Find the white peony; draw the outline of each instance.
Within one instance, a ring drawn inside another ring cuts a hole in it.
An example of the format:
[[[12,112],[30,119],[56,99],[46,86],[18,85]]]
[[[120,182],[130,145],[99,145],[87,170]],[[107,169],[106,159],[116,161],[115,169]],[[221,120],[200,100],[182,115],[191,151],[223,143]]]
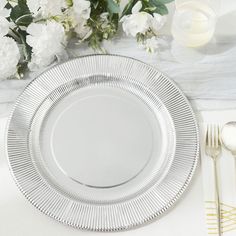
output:
[[[0,16],[5,17],[5,18],[10,16],[11,9],[10,11],[10,9],[6,9],[5,7],[7,3],[7,1],[5,0],[0,0]]]
[[[0,79],[5,79],[14,75],[17,71],[17,65],[20,59],[20,52],[18,47],[15,41],[11,38],[4,36],[6,37],[0,37],[0,46],[1,44],[0,51]]]
[[[47,66],[51,64],[55,59],[59,57],[65,53],[66,38],[64,29],[62,25],[56,22],[52,21],[47,21],[46,24],[32,23],[28,26],[27,31],[28,35],[26,39],[28,45],[32,46],[32,57],[31,61],[29,65],[30,70],[36,70]]]
[[[40,12],[41,8],[41,1],[39,0],[27,0],[27,5],[31,13],[34,13],[32,14],[36,15]]]
[[[157,13],[154,13],[153,16],[150,14],[145,12],[139,11],[142,9],[142,5],[141,1],[139,1],[133,6],[132,10],[132,14],[127,16],[124,16],[121,20],[123,29],[126,34],[134,37],[139,33],[145,34],[150,28],[156,36],[157,35],[159,30],[162,28],[166,21],[166,17],[161,15]]]
[[[7,34],[8,34],[10,23],[6,18],[0,16],[0,37],[2,37],[6,35]]]
[[[6,18],[10,16],[10,14],[11,10],[4,8],[7,3],[7,1],[5,0],[0,0],[0,37],[5,36],[8,32],[9,31],[10,23]]]
[[[90,1],[84,0],[73,0],[73,6],[70,12],[70,17],[72,20],[72,24],[74,28],[74,30],[81,39],[85,39],[89,37],[91,35],[92,31],[90,27],[88,26],[87,25],[87,21],[90,17],[91,9],[90,4],[91,6]]]
[[[152,25],[153,16],[145,12],[140,12],[140,11],[142,7],[142,4],[139,0],[134,6],[132,9],[132,14],[127,16],[124,16],[121,20],[123,29],[126,34],[134,37],[139,33],[145,34],[150,28]]]
[[[0,12],[3,8],[4,10],[5,5],[6,7],[7,1],[8,0],[0,0]]]
[[[73,0],[73,9],[75,16],[75,18],[79,21],[81,18],[86,20],[90,18],[91,9],[90,4],[91,6],[90,1],[84,0]]]
[[[65,0],[27,0],[27,4],[29,8],[29,9],[35,16],[41,14],[43,18],[44,17],[47,18],[47,17],[61,15],[62,13],[62,9],[66,7],[66,3]]]
[[[163,16],[157,13],[154,13],[154,16],[152,21],[152,25],[151,27],[153,32],[157,35],[159,30],[163,27],[166,22],[166,16]]]

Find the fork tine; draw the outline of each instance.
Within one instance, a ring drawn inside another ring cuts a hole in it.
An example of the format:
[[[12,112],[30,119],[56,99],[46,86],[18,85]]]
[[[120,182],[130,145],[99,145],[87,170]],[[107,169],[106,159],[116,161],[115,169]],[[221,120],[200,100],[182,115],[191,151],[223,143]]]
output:
[[[213,126],[209,125],[208,136],[209,147],[213,146],[212,145],[212,127]]]
[[[218,124],[218,126],[218,145],[221,146],[221,141],[220,128]]]
[[[218,144],[217,137],[217,126],[218,125],[214,124],[214,131],[213,135],[214,143],[214,147],[217,147],[217,142]]]
[[[206,136],[206,141],[205,139],[206,146],[209,146],[209,125],[207,125]]]
[[[218,139],[219,141],[219,134],[218,130],[218,126],[217,124],[215,128],[216,130],[216,145],[217,149],[219,145]]]

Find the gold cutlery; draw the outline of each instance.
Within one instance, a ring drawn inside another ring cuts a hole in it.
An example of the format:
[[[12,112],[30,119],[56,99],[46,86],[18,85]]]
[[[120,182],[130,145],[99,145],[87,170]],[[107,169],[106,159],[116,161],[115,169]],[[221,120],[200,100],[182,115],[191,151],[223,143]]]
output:
[[[217,125],[212,125],[212,124],[207,126],[206,138],[205,143],[205,149],[206,155],[211,157],[213,161],[214,165],[214,177],[215,193],[215,197],[217,216],[217,231],[219,236],[221,236],[221,212],[220,197],[219,184],[218,177],[217,164],[219,156],[221,153],[221,148],[220,133],[219,126]]]
[[[226,232],[232,231],[236,229],[236,209],[234,206],[227,204],[221,202],[221,232],[222,234]],[[217,226],[217,217],[215,205],[216,205],[215,201],[205,201],[206,205],[206,217],[208,228],[208,234],[216,234],[218,233]]]

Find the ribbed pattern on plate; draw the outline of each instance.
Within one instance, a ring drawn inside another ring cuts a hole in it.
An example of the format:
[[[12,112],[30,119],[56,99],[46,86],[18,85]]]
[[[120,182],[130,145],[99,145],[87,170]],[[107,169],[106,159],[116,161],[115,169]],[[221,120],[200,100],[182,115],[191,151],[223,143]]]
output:
[[[185,97],[179,89],[167,78],[151,66],[129,58],[109,55],[93,55],[72,60],[51,69],[41,75],[29,85],[18,99],[9,120],[7,143],[9,162],[13,175],[18,186],[31,203],[44,213],[66,224],[83,229],[102,231],[110,231],[127,229],[131,227],[136,226],[152,219],[160,215],[170,207],[180,196],[186,188],[190,181],[197,163],[199,146],[197,125],[191,108]],[[64,85],[77,80],[81,83],[89,83],[89,80],[82,79],[92,77],[95,75],[99,75],[104,78],[111,78],[124,81],[133,81],[139,84],[143,84],[143,92],[152,100],[156,98],[162,102],[171,115],[176,133],[176,145],[175,156],[168,172],[163,180],[130,199],[123,201],[110,204],[88,204],[77,199],[71,198],[54,188],[41,174],[35,163],[29,150],[30,136],[33,120],[39,108],[44,101],[46,97],[50,98],[52,103],[60,97],[60,94],[68,93],[70,88]],[[54,91],[54,96],[50,96]]]

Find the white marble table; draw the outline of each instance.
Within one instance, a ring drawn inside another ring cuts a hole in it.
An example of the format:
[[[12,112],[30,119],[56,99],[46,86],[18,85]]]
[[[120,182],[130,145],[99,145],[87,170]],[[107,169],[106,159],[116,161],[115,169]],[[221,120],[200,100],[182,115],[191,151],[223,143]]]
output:
[[[142,60],[155,66],[172,78],[182,89],[190,99],[196,112],[200,110],[218,110],[227,108],[232,109],[236,109],[236,29],[236,0],[224,0],[218,25],[215,40],[199,53],[205,56],[199,61],[188,63],[180,62],[178,58],[174,58],[171,52],[171,38],[169,37],[171,17],[170,17],[167,25],[162,32],[167,38],[168,45],[162,48],[158,54],[150,55],[138,48],[134,40],[125,38],[121,39],[117,38],[114,43],[107,43],[105,46],[110,53],[120,54],[130,56]],[[33,235],[38,236],[42,235],[47,236],[51,235],[66,236],[80,235],[85,236],[93,235],[96,233],[79,231],[63,225],[49,218],[41,213],[30,204],[19,191],[15,185],[10,175],[7,165],[3,139],[6,117],[0,119],[0,224],[0,235],[9,236],[29,236]],[[118,233],[101,233],[98,235],[153,235],[170,236],[174,235],[181,236],[202,236],[206,235],[204,208],[201,173],[200,165],[190,186],[176,206],[158,220],[146,226],[130,231]],[[7,110],[5,105],[13,103],[17,95],[32,78],[32,76],[26,80],[17,82],[11,81],[6,81],[0,84],[0,114]],[[77,50],[73,47],[73,55],[81,55],[92,53],[90,50],[84,48]]]

